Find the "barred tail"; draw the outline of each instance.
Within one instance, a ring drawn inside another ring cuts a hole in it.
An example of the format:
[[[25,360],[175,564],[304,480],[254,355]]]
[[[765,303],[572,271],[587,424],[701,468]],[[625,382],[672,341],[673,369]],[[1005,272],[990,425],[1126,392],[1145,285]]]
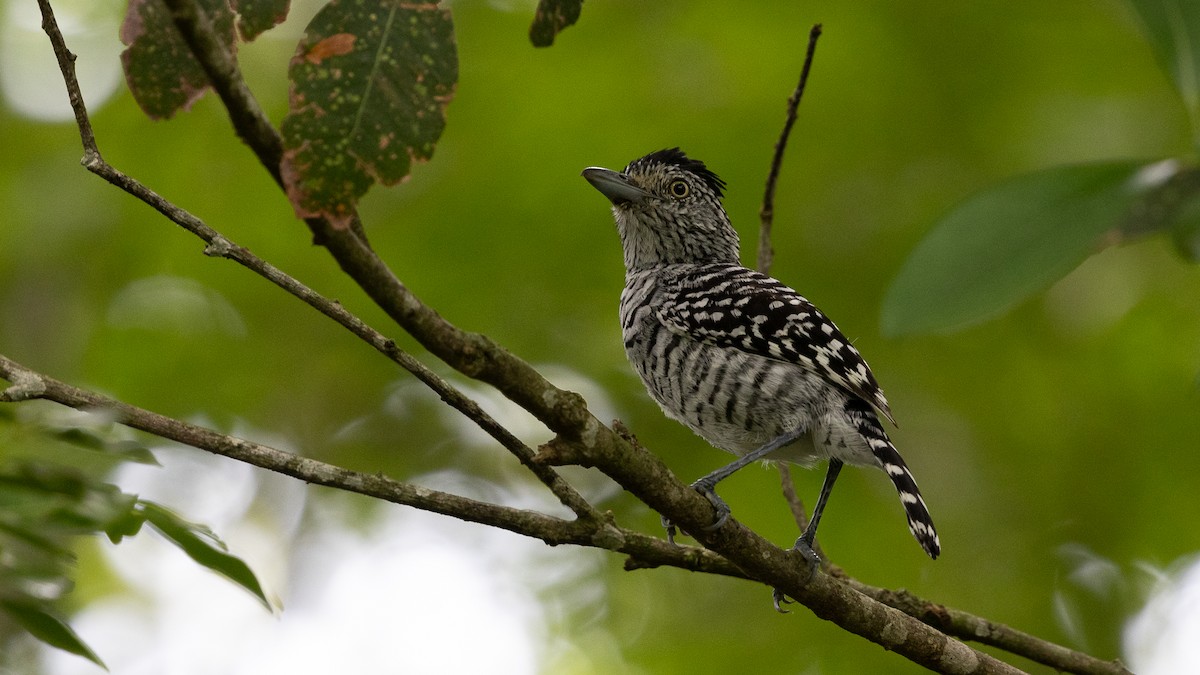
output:
[[[863,402],[856,400],[847,403],[847,411],[867,414],[851,414],[857,423],[859,432],[867,442],[881,467],[893,482],[906,513],[910,532],[930,557],[936,559],[940,553],[940,543],[933,521],[914,478],[901,456],[884,431],[878,419]]]

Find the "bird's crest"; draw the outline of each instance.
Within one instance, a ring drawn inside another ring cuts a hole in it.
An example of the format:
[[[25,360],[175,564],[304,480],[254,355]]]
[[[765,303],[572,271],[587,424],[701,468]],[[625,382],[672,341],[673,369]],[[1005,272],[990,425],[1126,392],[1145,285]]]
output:
[[[712,191],[719,198],[723,197],[723,191],[726,186],[725,182],[707,167],[702,161],[689,158],[680,148],[676,147],[653,152],[630,163],[626,168],[626,173],[640,169],[644,169],[655,164],[663,164],[676,166],[700,178]]]

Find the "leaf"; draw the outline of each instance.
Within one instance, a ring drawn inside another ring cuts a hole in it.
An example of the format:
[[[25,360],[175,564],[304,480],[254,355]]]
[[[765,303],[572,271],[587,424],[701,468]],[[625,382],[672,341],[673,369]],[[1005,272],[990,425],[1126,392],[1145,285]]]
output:
[[[1122,226],[1130,207],[1169,177],[1153,171],[1159,164],[1144,166],[1142,162],[1118,162],[1101,164],[1064,166],[1024,175],[985,190],[973,196],[936,224],[908,257],[885,296],[881,318],[883,331],[892,336],[946,331],[989,319],[1064,276],[1105,242],[1104,235]]]
[[[38,550],[42,554],[50,558],[57,558],[63,561],[71,560],[72,551],[66,545],[61,545],[37,532],[32,531],[18,524],[10,523],[0,519],[0,541],[9,545],[5,548],[15,548],[13,543],[20,543]],[[17,565],[20,561],[7,563],[9,567]],[[30,557],[26,551],[26,557]],[[10,541],[5,541],[6,537]]]
[[[146,520],[140,509],[134,508],[122,516],[114,519],[107,523],[104,532],[113,544],[118,544],[126,537],[130,537],[138,534]]]
[[[1180,210],[1172,230],[1172,238],[1178,252],[1186,260],[1193,263],[1200,262],[1200,198],[1193,198],[1185,203]]]
[[[333,0],[312,19],[288,70],[292,88],[289,113],[282,123],[285,151],[281,169],[292,206],[300,217],[325,216],[338,227],[348,227],[357,201],[376,180],[390,186],[408,177],[413,162],[429,160],[445,125],[444,110],[453,95],[457,78],[457,58],[451,14],[434,4],[393,0],[363,4]]]
[[[290,6],[290,0],[230,0],[230,4],[238,16],[237,26],[239,34],[243,40],[249,42],[265,31],[281,23],[286,19]]]
[[[108,669],[95,652],[85,644],[69,625],[46,609],[35,604],[5,600],[0,602],[0,609],[36,638],[51,646],[83,657],[103,668]]]
[[[260,584],[253,572],[245,562],[227,552],[224,544],[206,527],[185,521],[164,507],[150,501],[139,501],[140,506],[147,522],[182,550],[197,563],[218,573],[251,592],[270,610],[270,605]]]
[[[79,426],[81,427],[70,427],[48,432],[52,437],[81,448],[102,452],[126,461],[156,466],[160,464],[151,451],[144,445],[131,440],[115,440],[100,430]]]
[[[529,33],[530,40],[535,47],[547,47],[552,45],[558,33],[577,22],[580,16],[582,7],[582,0],[540,0]]]
[[[1131,6],[1142,22],[1146,35],[1160,64],[1172,80],[1184,101],[1195,126],[1200,116],[1200,7],[1192,0],[1129,0]]]
[[[183,40],[162,0],[131,0],[120,30],[121,41],[128,47],[120,55],[131,92],[141,108],[151,119],[167,119],[180,110],[188,110],[209,88],[208,77]],[[225,0],[196,0],[201,9],[209,16],[217,33],[232,54],[236,50],[233,13]]]

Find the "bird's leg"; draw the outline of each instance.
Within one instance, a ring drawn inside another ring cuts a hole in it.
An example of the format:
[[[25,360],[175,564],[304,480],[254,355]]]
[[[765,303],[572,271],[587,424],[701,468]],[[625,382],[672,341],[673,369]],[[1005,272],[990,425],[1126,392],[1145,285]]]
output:
[[[808,564],[810,572],[810,578],[815,573],[821,562],[820,558],[813,549],[818,524],[837,477],[843,465],[843,461],[835,458],[831,458],[812,516],[805,530],[796,541],[792,550],[798,551]],[[775,609],[782,614],[788,612],[781,607],[781,603],[790,603],[782,591],[776,587],[773,594],[773,601]]]
[[[716,517],[713,523],[703,528],[706,532],[718,529],[728,520],[731,510],[724,500],[715,493],[715,485],[742,468],[765,457],[776,450],[794,441],[806,432],[802,429],[787,432],[758,448],[692,483],[691,487],[705,497],[713,505]],[[667,531],[668,539],[672,544],[675,528],[669,519],[663,517],[662,522]]]
[[[793,549],[799,551],[814,570],[820,563],[820,559],[813,549],[817,529],[821,517],[837,477],[843,465],[842,461],[836,458],[831,458],[828,467],[811,519],[804,531],[794,544]]]

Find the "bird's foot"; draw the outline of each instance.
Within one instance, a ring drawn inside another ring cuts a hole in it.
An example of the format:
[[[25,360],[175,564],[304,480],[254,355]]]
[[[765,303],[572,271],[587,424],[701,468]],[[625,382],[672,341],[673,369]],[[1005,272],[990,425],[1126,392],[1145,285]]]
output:
[[[809,571],[809,580],[814,575],[821,564],[821,559],[814,550],[811,538],[805,533],[797,539],[791,550],[798,552],[808,565]]]
[[[731,510],[727,503],[717,495],[713,486],[703,479],[699,479],[690,486],[707,499],[713,507],[716,514],[714,522],[701,529],[710,532],[719,529],[729,518],[731,514]]]
[[[728,520],[732,511],[725,501],[716,494],[712,486],[702,479],[692,484],[693,488],[707,499],[713,507],[716,514],[714,522],[701,528],[705,531],[711,532],[717,530]],[[665,516],[661,516],[661,522],[666,531],[668,543],[674,544],[677,529],[673,522]]]
[[[809,573],[808,580],[812,580],[821,564],[821,559],[814,550],[810,538],[805,534],[797,539],[791,550],[799,553],[807,565]],[[773,591],[773,604],[776,611],[783,614],[790,613],[780,605],[790,604],[794,601],[786,597],[782,589],[776,588]]]

